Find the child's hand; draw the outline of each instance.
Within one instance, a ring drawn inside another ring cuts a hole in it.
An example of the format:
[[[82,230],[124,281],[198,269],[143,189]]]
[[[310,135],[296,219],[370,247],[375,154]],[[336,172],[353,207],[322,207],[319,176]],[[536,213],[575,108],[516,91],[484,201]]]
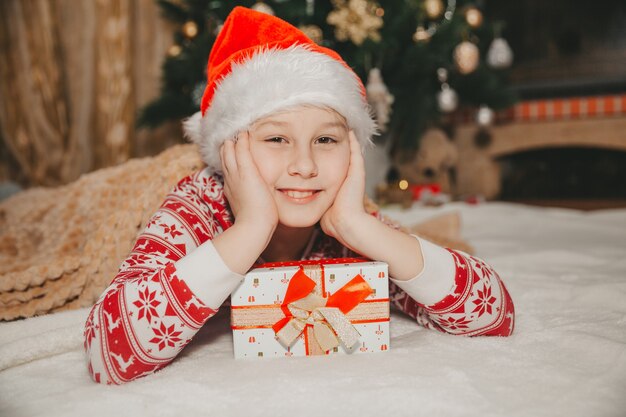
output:
[[[224,179],[224,192],[235,218],[235,223],[260,226],[263,231],[268,232],[271,238],[278,222],[278,212],[269,188],[262,178],[250,152],[249,132],[240,132],[237,140],[226,140],[220,149]]]
[[[224,178],[224,194],[235,217],[235,223],[229,228],[212,240],[214,246],[224,262],[231,271],[242,275],[246,273],[255,262],[266,247],[271,239],[278,223],[278,212],[269,187],[262,178],[250,152],[249,136],[248,132],[243,132],[238,135],[238,140],[228,140],[220,147],[220,153]]]
[[[350,163],[347,175],[337,195],[333,204],[322,217],[320,223],[324,232],[338,240],[339,242],[353,250],[357,251],[351,238],[359,228],[359,224],[363,224],[363,220],[370,217],[366,212],[364,206],[365,184],[365,174],[364,161],[360,146],[353,132],[349,131],[350,157]]]
[[[423,268],[424,263],[419,243],[417,239],[401,231],[390,227],[366,212],[364,207],[365,185],[365,173],[364,162],[359,145],[353,133],[350,131],[350,163],[347,175],[339,191],[333,204],[323,216],[320,223],[324,232],[334,238],[353,251],[369,259],[385,262],[389,265],[389,275],[399,280],[408,280],[416,276]]]

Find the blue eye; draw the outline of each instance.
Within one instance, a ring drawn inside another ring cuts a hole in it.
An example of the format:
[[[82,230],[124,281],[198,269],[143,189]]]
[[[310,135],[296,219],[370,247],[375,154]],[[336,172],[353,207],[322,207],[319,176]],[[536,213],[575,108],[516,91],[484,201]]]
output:
[[[319,143],[326,144],[330,144],[337,143],[337,140],[334,139],[330,137],[321,137],[317,139],[318,144]]]

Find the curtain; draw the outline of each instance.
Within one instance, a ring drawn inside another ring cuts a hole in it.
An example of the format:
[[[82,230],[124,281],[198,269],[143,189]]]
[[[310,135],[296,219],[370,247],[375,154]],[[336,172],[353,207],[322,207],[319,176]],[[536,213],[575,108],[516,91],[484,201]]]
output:
[[[118,164],[134,156],[151,155],[180,140],[179,124],[173,123],[156,131],[136,131],[135,124],[138,109],[158,94],[162,61],[171,42],[174,28],[161,18],[154,0],[1,0],[0,5],[0,130],[4,155],[13,169],[4,176],[31,185],[53,186],[67,183],[92,170]]]

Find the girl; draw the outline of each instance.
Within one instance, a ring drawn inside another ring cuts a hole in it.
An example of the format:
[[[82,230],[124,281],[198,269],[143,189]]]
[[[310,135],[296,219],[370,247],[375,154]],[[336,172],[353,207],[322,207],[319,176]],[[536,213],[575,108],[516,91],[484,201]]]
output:
[[[481,260],[457,251],[444,249],[418,237],[405,234],[385,222],[380,215],[369,215],[364,208],[364,166],[361,148],[369,144],[375,128],[366,104],[362,82],[334,51],[316,45],[299,30],[278,18],[237,6],[226,20],[208,60],[208,81],[200,111],[184,124],[189,137],[199,146],[207,168],[180,181],[148,223],[113,281],[91,310],[84,330],[89,372],[95,381],[119,384],[153,372],[168,364],[220,307],[255,263],[357,256],[386,262],[389,266],[391,303],[426,327],[453,334],[509,336],[513,329],[514,311],[512,301],[496,272]]]

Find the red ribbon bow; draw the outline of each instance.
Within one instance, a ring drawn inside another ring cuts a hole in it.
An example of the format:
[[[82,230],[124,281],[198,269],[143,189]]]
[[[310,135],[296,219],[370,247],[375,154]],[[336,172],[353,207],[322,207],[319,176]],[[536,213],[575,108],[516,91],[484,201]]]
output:
[[[344,316],[369,296],[374,291],[359,273],[353,279],[327,298],[325,304],[319,309],[322,313],[317,315],[315,311],[309,311],[309,316],[316,316],[307,320],[303,326],[301,323],[302,329],[298,328],[297,333],[288,338],[288,343],[292,343],[302,332],[306,326],[313,326],[312,320],[323,321],[325,325],[331,328],[337,333],[337,329],[333,327],[333,323],[329,323],[326,319],[328,318],[324,311],[336,311],[337,308],[341,313],[342,319],[350,323]],[[277,335],[291,320],[302,320],[302,317],[295,317],[291,309],[298,306],[291,305],[312,295],[317,283],[304,273],[304,268],[301,266],[291,279],[283,301],[281,307],[285,317],[275,323],[272,327]],[[323,265],[320,265],[323,281]],[[353,332],[359,333],[353,328]],[[344,343],[347,341],[342,338]]]

